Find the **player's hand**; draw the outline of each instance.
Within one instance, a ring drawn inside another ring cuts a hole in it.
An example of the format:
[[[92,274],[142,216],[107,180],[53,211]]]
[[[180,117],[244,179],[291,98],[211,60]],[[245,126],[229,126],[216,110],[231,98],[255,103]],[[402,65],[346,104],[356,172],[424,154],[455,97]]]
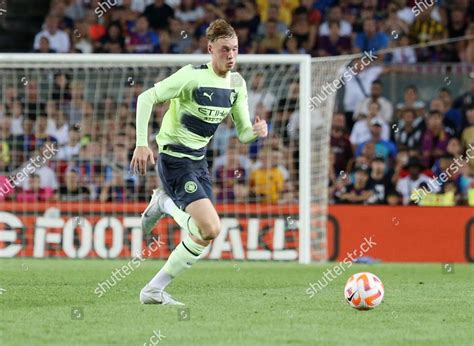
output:
[[[146,175],[148,160],[150,158],[151,163],[155,165],[155,159],[154,161],[153,153],[151,149],[145,146],[139,146],[135,148],[132,159],[130,165],[130,170],[135,174]]]
[[[256,117],[255,122],[253,126],[253,130],[254,132],[257,136],[262,138],[267,137],[268,133],[268,127],[266,121],[259,118],[261,117],[257,116]]]

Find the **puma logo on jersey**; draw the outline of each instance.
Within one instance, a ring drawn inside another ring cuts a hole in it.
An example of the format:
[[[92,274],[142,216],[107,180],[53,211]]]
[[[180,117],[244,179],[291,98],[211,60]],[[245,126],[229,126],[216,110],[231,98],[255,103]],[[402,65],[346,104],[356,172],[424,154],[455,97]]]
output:
[[[212,95],[215,93],[213,92],[210,94],[206,92],[204,92],[203,95],[204,96],[208,97],[210,101],[211,103],[212,101]]]

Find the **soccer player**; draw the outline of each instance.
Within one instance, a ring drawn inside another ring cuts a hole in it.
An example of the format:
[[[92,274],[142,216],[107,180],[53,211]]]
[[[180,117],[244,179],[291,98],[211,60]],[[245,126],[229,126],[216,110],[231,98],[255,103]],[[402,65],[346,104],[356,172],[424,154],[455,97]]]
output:
[[[253,125],[250,120],[247,99],[246,83],[239,73],[230,71],[235,65],[238,52],[238,40],[234,29],[222,18],[211,23],[206,32],[211,62],[198,66],[187,65],[141,94],[137,99],[136,131],[136,146],[131,163],[132,171],[145,175],[149,159],[155,165],[152,151],[148,147],[148,124],[153,105],[170,100],[170,107],[164,116],[160,130],[156,138],[159,147],[158,170],[162,188],[154,190],[149,204],[142,215],[142,228],[145,233],[150,233],[158,221],[166,214],[172,216],[182,229],[186,230],[189,236],[180,243],[171,254],[163,267],[140,292],[140,300],[142,304],[161,304],[184,305],[171,297],[164,289],[171,280],[192,266],[199,258],[210,241],[216,238],[220,230],[220,220],[213,203],[212,187],[206,159],[206,147],[220,123],[230,114],[237,130],[239,140],[243,143],[249,143],[260,137],[266,137],[268,132],[267,123],[257,116]]]

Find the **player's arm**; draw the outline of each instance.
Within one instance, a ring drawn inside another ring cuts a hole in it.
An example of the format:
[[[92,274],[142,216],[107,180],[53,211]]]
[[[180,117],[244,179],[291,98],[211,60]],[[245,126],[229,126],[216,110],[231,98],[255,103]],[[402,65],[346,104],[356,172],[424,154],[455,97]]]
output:
[[[140,94],[137,99],[136,114],[136,147],[130,164],[132,172],[136,173],[145,174],[148,158],[154,164],[153,152],[148,147],[148,125],[153,108],[155,104],[164,102],[177,97],[182,93],[187,83],[190,79],[189,72],[193,68],[189,65],[182,68],[167,78],[157,83],[151,88]]]
[[[254,125],[251,124],[248,105],[247,87],[244,80],[240,76],[241,82],[241,86],[237,90],[237,97],[231,110],[232,118],[237,130],[239,140],[243,143],[249,143],[254,141],[260,137],[266,137],[268,133],[268,129],[266,121],[261,119],[257,115]]]

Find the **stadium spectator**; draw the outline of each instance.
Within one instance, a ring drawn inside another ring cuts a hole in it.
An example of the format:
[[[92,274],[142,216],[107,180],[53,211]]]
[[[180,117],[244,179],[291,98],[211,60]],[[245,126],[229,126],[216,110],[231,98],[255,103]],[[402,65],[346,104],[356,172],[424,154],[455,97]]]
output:
[[[217,189],[216,197],[217,201],[226,203],[235,201],[236,197],[239,193],[236,189],[240,188],[236,186],[238,182],[245,183],[249,170],[248,163],[243,160],[242,159],[238,148],[229,147],[225,156],[225,163],[216,168],[214,172],[215,185]]]
[[[276,23],[276,30],[281,34],[286,36],[287,37],[292,37],[291,33],[288,29],[288,27],[284,22],[279,19],[279,8],[277,5],[273,5],[268,8],[268,18],[260,23],[257,32],[258,37],[264,38],[267,34],[267,29],[266,22],[268,21],[272,21]]]
[[[266,31],[266,35],[258,44],[258,53],[265,54],[277,54],[281,53],[283,46],[283,36],[278,32],[277,27],[277,22],[274,20],[268,20],[265,24],[267,28]]]
[[[428,167],[432,165],[436,159],[439,159],[442,155],[446,153],[446,149],[450,136],[446,130],[443,125],[443,116],[441,112],[437,110],[433,110],[429,112],[427,120],[427,127],[423,134],[421,143],[422,149],[422,156],[423,164]]]
[[[166,4],[164,0],[155,0],[153,4],[147,6],[143,14],[147,18],[150,25],[153,29],[162,30],[168,28],[169,22],[168,22],[170,18],[174,17],[174,12],[173,8]]]
[[[37,148],[41,147],[46,143],[52,143],[56,145],[58,140],[54,137],[48,134],[47,127],[48,129],[48,118],[46,114],[42,113],[37,117],[35,125],[35,140],[36,138],[35,145]]]
[[[33,50],[34,53],[56,53],[56,51],[50,47],[50,43],[48,38],[46,36],[42,36],[39,40],[39,46],[38,48]]]
[[[238,50],[239,54],[255,54],[257,50],[257,42],[255,42],[252,38],[250,34],[250,29],[246,26],[243,24],[238,23],[234,25],[234,26],[238,39],[239,43],[239,47]]]
[[[188,22],[195,23],[199,22],[203,19],[204,15],[204,11],[203,7],[196,4],[196,0],[182,0],[180,6],[176,9],[175,17],[184,22]]]
[[[112,11],[110,13],[110,23],[118,23],[123,29],[128,30],[134,26],[139,14],[133,7],[132,0],[121,0],[121,2],[118,6],[114,6]]]
[[[329,23],[333,21],[339,22],[340,36],[350,36],[352,33],[352,27],[350,23],[342,18],[342,11],[340,6],[333,6],[329,11],[327,20],[323,22],[319,28],[319,36],[329,36],[330,32]]]
[[[397,112],[397,117],[400,118],[400,114],[405,108],[410,108],[415,110],[417,116],[423,116],[425,112],[425,102],[418,98],[418,88],[414,85],[408,85],[404,91],[403,102],[399,102],[396,106]]]
[[[258,13],[262,22],[266,22],[269,18],[271,9],[275,7],[278,9],[278,19],[280,20],[288,26],[290,25],[292,17],[293,10],[299,6],[299,0],[290,0],[282,2],[277,0],[256,0],[258,8]]]
[[[69,125],[67,121],[66,116],[62,110],[56,110],[51,117],[48,113],[48,124],[47,133],[48,135],[56,138],[59,145],[63,145],[67,143],[69,139]],[[47,101],[50,102],[52,101]]]
[[[132,53],[140,54],[147,53],[153,53],[157,51],[159,46],[159,41],[158,37],[155,32],[149,29],[149,24],[146,16],[141,16],[137,19],[134,31],[129,34],[126,39],[125,42],[127,52]]]
[[[102,37],[106,34],[106,27],[102,22],[103,20],[99,18],[98,17],[92,10],[88,10],[86,13],[84,21],[87,26],[88,26],[89,30],[89,36],[95,46],[96,42],[100,41]]]
[[[99,53],[112,53],[116,54],[125,52],[125,40],[122,29],[119,24],[115,23],[111,23],[107,29],[107,34],[103,37],[102,37],[100,41],[96,42],[95,51]]]
[[[159,41],[160,41],[159,45],[159,49],[157,53],[164,54],[172,54],[176,53],[176,47],[174,43],[172,43],[170,35],[168,31],[167,30],[163,30],[159,32]]]
[[[21,192],[18,193],[16,197],[16,201],[21,202],[37,202],[41,201],[44,202],[53,199],[54,196],[53,189],[49,187],[41,187],[40,180],[40,176],[37,174],[32,174],[29,179],[29,184],[28,188],[23,188]]]
[[[135,195],[138,190],[139,176],[135,175],[130,171],[129,166],[129,152],[125,144],[123,143],[117,143],[113,146],[112,151],[112,156],[111,160],[109,164],[105,165],[104,169],[105,175],[105,184],[109,183],[114,184],[118,181],[123,185],[126,191],[126,195],[129,200],[134,199],[138,196]],[[114,181],[114,176],[117,174],[121,175],[119,179]]]
[[[71,84],[71,99],[69,103],[63,107],[68,115],[68,124],[71,126],[81,123],[82,119],[83,110],[86,105],[84,98],[84,86],[83,82],[77,81],[73,81]]]
[[[45,109],[45,105],[39,94],[39,90],[38,83],[33,79],[29,79],[25,77],[26,79],[22,81],[25,86],[26,84],[26,91],[22,100],[25,107],[24,112],[26,116],[29,116],[34,118],[41,112]]]
[[[69,81],[70,77],[63,73],[57,73],[54,77],[54,82],[52,95],[52,99],[58,101],[60,101],[61,105],[64,101],[69,101],[71,100],[71,96],[70,83]]]
[[[31,156],[35,161],[37,165],[41,165],[41,167],[37,168],[34,173],[39,176],[40,182],[40,188],[48,188],[54,191],[58,189],[59,187],[58,181],[56,175],[52,169],[45,164],[45,158],[39,155],[35,157]],[[30,177],[27,177],[21,184],[22,190],[30,190]],[[34,152],[40,154],[42,150]]]
[[[380,50],[388,47],[389,38],[385,32],[377,31],[377,23],[375,19],[369,19],[365,20],[363,24],[363,32],[356,35],[354,45],[354,52],[373,52],[375,53]]]
[[[68,143],[59,149],[56,159],[61,160],[70,160],[79,156],[80,151],[81,147],[80,138],[80,132],[77,128],[73,127],[69,130]]]
[[[178,19],[174,18],[169,18],[169,30],[171,42],[174,48],[173,52],[181,54],[188,54],[192,52],[193,48],[193,43],[191,35],[192,27],[189,23],[183,22]]]
[[[350,140],[353,145],[357,146],[371,139],[372,138],[371,129],[372,121],[379,120],[378,124],[380,124],[382,133],[381,132],[382,139],[387,140],[390,138],[390,129],[386,122],[379,116],[380,112],[380,106],[378,102],[371,101],[368,107],[368,112],[366,116],[364,113],[360,113],[359,119],[354,125],[351,132],[350,136]]]
[[[384,67],[377,65],[364,66],[360,58],[354,60],[352,64],[352,70],[347,69],[343,75],[344,81],[344,97],[343,102],[348,128],[351,130],[357,115],[356,111],[359,103],[369,98],[369,92],[374,81],[377,80],[384,71]]]
[[[14,150],[19,154],[16,163],[20,164],[26,159],[26,155],[33,152],[36,148],[36,140],[34,128],[35,124],[34,120],[29,117],[24,117],[22,123],[23,133],[19,135],[14,136],[13,141]]]
[[[404,205],[413,204],[423,198],[423,196],[419,191],[417,199],[415,190],[420,190],[424,187],[424,192],[436,192],[440,189],[436,184],[432,184],[429,177],[421,173],[422,169],[424,168],[422,162],[418,158],[414,157],[410,157],[407,163],[406,167],[409,171],[409,175],[405,177],[398,180],[396,187],[397,192],[402,196],[402,200]],[[429,191],[426,190],[427,187]]]
[[[374,145],[374,155],[380,157],[384,158],[386,161],[390,159],[394,159],[396,155],[396,147],[394,143],[388,140],[382,139],[382,128],[384,124],[380,119],[374,118],[370,122],[370,131],[371,139],[365,142],[358,145],[355,151],[355,156],[358,156],[362,154],[364,150],[364,147],[371,143]]]
[[[238,134],[235,128],[232,124],[232,119],[229,115],[219,126],[214,134],[212,141],[210,144],[210,146],[214,152],[214,155],[223,155],[226,151],[229,146],[228,145],[230,138],[234,137]]]
[[[392,126],[392,141],[394,141],[399,149],[414,149],[419,148],[421,143],[421,139],[424,129],[424,122],[422,117],[416,115],[416,111],[412,108],[406,108],[401,111],[400,121]]]
[[[4,172],[8,171],[12,159],[11,155],[12,147],[12,136],[10,130],[11,125],[10,124],[11,120],[7,117],[3,118],[0,118],[0,166],[1,170],[0,171],[0,176]]]
[[[263,111],[268,112],[273,110],[276,99],[275,95],[265,86],[266,80],[265,73],[258,72],[253,75],[248,90],[248,101],[250,117],[251,121],[254,120],[256,115],[262,116],[262,114],[257,113],[257,108],[260,103],[263,107]]]
[[[397,11],[398,7],[396,3],[389,3],[387,7],[387,17],[382,24],[383,29],[386,34],[391,36],[393,40],[397,40],[397,38],[406,37],[409,31],[409,25],[398,16]]]
[[[125,182],[123,178],[122,172],[119,170],[114,170],[111,172],[111,176],[110,180],[106,181],[102,185],[99,190],[99,202],[124,202],[127,200],[127,196]]]
[[[15,136],[21,135],[24,133],[23,124],[24,117],[23,112],[23,106],[21,102],[17,101],[13,101],[10,105],[9,115],[11,118],[11,128],[10,130],[12,135]]]
[[[193,54],[207,54],[208,52],[208,41],[206,36],[205,35],[201,35],[197,37],[196,36],[195,41],[196,49],[191,53]]]
[[[238,166],[242,168],[248,175],[252,167],[252,162],[246,153],[247,148],[240,142],[236,136],[230,136],[228,139],[227,148],[219,156],[215,158],[212,169],[211,174],[215,177],[217,171],[222,168],[225,168],[228,164],[227,162],[229,157],[235,157],[237,154],[239,158],[238,162]]]
[[[377,102],[380,106],[379,114],[378,114],[381,119],[387,123],[391,123],[393,115],[393,106],[391,102],[387,98],[382,95],[383,89],[382,83],[378,78],[371,83],[370,96],[368,96],[362,101],[358,104],[355,113],[356,118],[361,112],[365,114],[369,113],[369,104],[373,102]]]
[[[464,62],[465,63],[474,63],[474,39],[470,39],[464,42],[460,42],[458,46],[459,56],[460,61]],[[471,23],[466,30],[465,35],[471,37],[474,35],[474,23]]]
[[[463,149],[467,154],[471,154],[471,157],[474,157],[474,143],[474,106],[470,106],[466,112],[467,125],[464,129],[461,136],[461,140]],[[474,158],[469,160],[470,174],[474,176]],[[466,151],[471,150],[468,152]]]
[[[469,73],[469,89],[458,97],[459,98],[456,98],[453,104],[453,107],[461,110],[461,111],[465,116],[467,108],[468,109],[474,105],[474,72]]]
[[[302,48],[308,52],[312,52],[315,47],[316,41],[317,28],[316,25],[310,25],[308,21],[308,10],[304,7],[299,7],[294,10],[293,15],[293,19],[291,23],[289,35],[291,35],[296,38],[298,44],[298,48]]]
[[[73,32],[72,37],[72,53],[78,53],[89,54],[94,52],[94,46],[90,37],[89,29],[89,25],[83,22],[76,23],[76,28]]]
[[[356,167],[355,174],[354,183],[351,183],[343,187],[342,190],[337,192],[337,198],[338,203],[351,204],[368,204],[370,200],[374,194],[374,192],[368,184],[369,180],[369,168],[366,166],[360,166]]]
[[[50,11],[49,12],[49,16],[53,16],[57,18],[59,23],[58,25],[59,29],[64,30],[68,35],[74,26],[74,20],[73,20],[65,15],[66,6],[63,0],[57,0],[55,1],[51,1]]]
[[[56,194],[56,199],[60,201],[86,201],[91,199],[90,189],[80,183],[78,172],[76,169],[73,168],[66,171],[64,177],[64,184],[61,185]]]
[[[65,9],[64,14],[68,17],[75,21],[75,20],[79,20],[84,18],[85,16],[85,8],[83,5],[83,0],[64,0],[65,5]]]
[[[469,23],[469,18],[467,12],[463,12],[460,7],[455,7],[450,10],[447,22],[447,26],[448,36],[451,38],[462,36],[464,35]]]
[[[335,56],[339,55],[348,54],[352,51],[352,45],[350,37],[340,35],[340,22],[336,21],[331,21],[329,24],[329,35],[319,37],[317,48],[317,56]]]
[[[394,188],[387,167],[384,157],[375,157],[371,163],[371,168],[368,185],[375,192],[369,199],[369,204],[387,204],[388,193]]]
[[[438,97],[443,104],[444,116],[444,123],[449,127],[453,129],[455,134],[459,134],[461,132],[463,124],[463,120],[461,112],[457,109],[453,107],[453,103],[451,91],[447,88],[444,87],[439,90]]]
[[[340,113],[336,113],[333,117],[332,123],[330,143],[332,152],[334,156],[334,164],[333,166],[336,173],[343,171],[348,172],[353,160],[353,152],[351,142],[350,142],[346,132],[347,130],[346,126],[346,122],[344,114]]]
[[[433,7],[429,7],[419,13],[410,28],[409,36],[413,44],[422,43],[426,43],[446,38],[447,34],[445,28],[441,22],[431,17],[433,11]],[[437,61],[441,60],[441,48],[439,47],[428,47],[417,49],[417,61],[426,61],[433,60]]]
[[[46,37],[49,41],[51,49],[59,53],[68,53],[70,50],[70,40],[68,34],[62,30],[59,29],[59,19],[55,16],[49,15],[46,19],[44,29],[35,36],[33,47],[36,50],[40,48],[40,41],[41,37]]]
[[[262,165],[258,168],[253,169],[250,174],[250,182],[251,194],[256,201],[261,202],[274,204],[278,203],[279,198],[284,189],[284,183],[285,179],[282,172],[278,166],[281,161],[280,152],[267,146],[259,152],[260,161]]]
[[[412,64],[417,62],[417,58],[415,48],[410,47],[409,38],[405,35],[401,35],[396,42],[396,49],[394,49],[389,60],[393,64]]]
[[[306,54],[306,50],[303,48],[298,48],[298,43],[296,39],[296,38],[291,35],[286,37],[283,43],[283,49],[282,53],[287,54]]]
[[[394,189],[387,193],[387,204],[390,206],[398,206],[402,205],[402,196]]]

